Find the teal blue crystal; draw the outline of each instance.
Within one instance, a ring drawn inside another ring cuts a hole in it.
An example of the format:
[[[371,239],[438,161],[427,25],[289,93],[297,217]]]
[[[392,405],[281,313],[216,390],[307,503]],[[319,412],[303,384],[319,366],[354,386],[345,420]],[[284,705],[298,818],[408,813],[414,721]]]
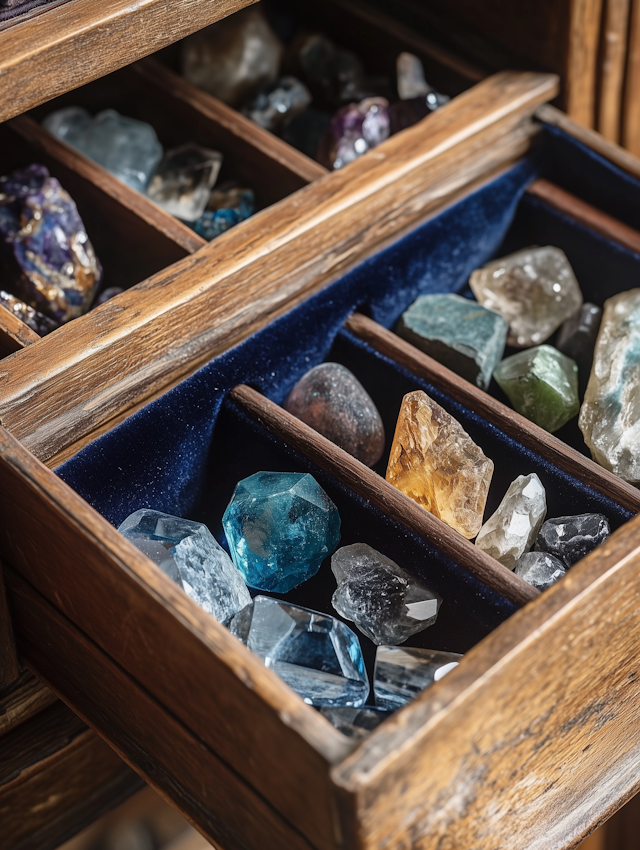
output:
[[[503,356],[508,330],[508,322],[504,317],[472,300],[453,294],[436,294],[419,297],[401,317],[396,328],[397,333],[415,346],[471,382],[485,389],[489,386],[493,370]]]
[[[223,525],[233,560],[249,586],[262,590],[283,593],[292,589],[317,573],[323,560],[335,550],[340,538],[340,519],[337,508],[310,474],[298,473],[259,472],[238,483],[223,518]]]
[[[361,707],[369,696],[369,684],[361,649],[357,636],[343,623],[334,617],[268,597],[257,596],[253,602],[235,616],[229,624],[230,631],[240,640],[309,704],[316,706],[344,706]]]

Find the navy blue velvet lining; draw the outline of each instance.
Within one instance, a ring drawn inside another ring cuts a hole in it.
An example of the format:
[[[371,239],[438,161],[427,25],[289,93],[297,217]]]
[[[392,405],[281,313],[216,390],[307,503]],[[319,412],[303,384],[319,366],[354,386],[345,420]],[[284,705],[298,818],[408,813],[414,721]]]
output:
[[[497,465],[487,510],[494,510],[514,475],[536,470],[548,488],[550,515],[597,510],[606,514],[616,528],[630,513],[576,479],[567,475],[460,405],[416,379],[340,329],[352,310],[359,308],[387,327],[392,327],[401,312],[421,293],[464,290],[470,272],[504,250],[510,241],[517,247],[537,241],[568,245],[582,271],[587,295],[595,285],[602,296],[613,294],[619,280],[631,281],[640,258],[574,224],[539,202],[521,195],[532,178],[561,168],[566,186],[579,179],[581,167],[593,188],[592,201],[607,191],[607,204],[613,205],[617,192],[640,199],[640,186],[585,148],[552,128],[546,131],[540,151],[366,261],[339,280],[238,347],[215,359],[186,381],[86,448],[58,470],[58,474],[115,526],[134,510],[146,506],[187,517],[204,519],[220,535],[220,515],[235,481],[260,467],[260,451],[265,465],[275,463],[274,442],[253,425],[239,424],[242,416],[227,410],[219,416],[226,393],[238,383],[249,383],[279,403],[299,376],[329,356],[349,364],[377,399],[390,437],[402,393],[422,385],[456,416]],[[508,616],[513,608],[424,544],[416,541],[448,596],[454,596],[465,615],[485,628]],[[385,528],[387,555],[400,550],[411,535],[368,506],[366,511],[355,495],[340,494],[351,539],[378,539],[376,528]],[[617,269],[615,280],[598,280],[610,268]],[[306,461],[296,456],[293,468],[307,469]],[[360,538],[352,529],[357,515],[363,533]],[[251,434],[249,447],[234,435]],[[339,487],[317,472],[328,489]],[[232,416],[234,428],[223,425]]]

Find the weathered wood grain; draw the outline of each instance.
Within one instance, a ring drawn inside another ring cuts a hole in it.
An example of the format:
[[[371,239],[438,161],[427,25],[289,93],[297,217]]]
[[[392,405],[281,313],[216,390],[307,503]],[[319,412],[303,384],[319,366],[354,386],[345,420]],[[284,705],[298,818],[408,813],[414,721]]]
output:
[[[14,313],[3,307],[0,310],[0,358],[7,356],[31,344],[40,340],[40,337],[17,317]]]
[[[630,6],[630,0],[605,0],[602,20],[600,56],[598,70],[597,129],[607,140],[618,143],[620,139],[624,81],[627,55],[627,40]]]
[[[55,696],[52,691],[31,673],[27,670],[23,670],[15,681],[11,685],[0,692],[0,736],[33,717],[56,700]]]
[[[416,375],[426,380],[455,400],[471,409],[522,444],[533,450],[552,463],[634,512],[640,512],[640,491],[605,469],[452,371],[395,334],[363,315],[354,313],[346,322],[346,329],[375,349]]]
[[[0,420],[41,458],[53,457],[69,444],[245,337],[329,282],[384,241],[445,203],[464,187],[513,161],[529,147],[534,129],[529,117],[538,105],[556,93],[557,80],[552,75],[505,72],[476,85],[417,125],[392,138],[346,168],[326,176],[229,231],[198,252],[70,324],[38,343],[38,356],[30,358],[28,348],[5,359],[0,369]]]
[[[539,592],[429,512],[358,460],[294,416],[250,387],[242,385],[235,388],[230,395],[231,400],[269,431],[285,441],[359,495],[408,528],[414,531],[481,581],[517,605],[522,606],[538,596]]]
[[[628,49],[624,93],[621,144],[636,156],[640,156],[640,3],[636,0],[631,0],[631,8],[629,24]]]
[[[20,672],[9,608],[7,601],[3,575],[3,568],[0,562],[0,696],[4,689],[15,683],[19,676]]]
[[[615,533],[605,544],[573,568],[563,580],[513,616],[467,654],[457,668],[373,732],[350,757],[332,770],[333,779],[343,790],[342,810],[345,823],[352,824],[346,843],[360,848],[409,847],[419,850],[451,850],[467,846],[479,850],[568,850],[639,788],[637,766],[640,755],[640,672],[637,665],[640,651],[640,518],[636,518]]]
[[[563,106],[569,116],[577,122],[587,127],[595,127],[596,117],[597,68],[603,0],[569,0],[569,21],[568,30],[564,35],[566,42],[563,46],[564,52],[562,57],[565,68],[563,83]]]
[[[0,121],[4,121],[52,98],[143,57],[250,4],[251,0],[139,0],[135,3],[125,0],[110,0],[98,4],[91,0],[70,0],[63,4],[0,32]]]
[[[342,757],[349,743],[317,712],[310,708],[274,674],[67,486],[5,431],[0,431],[0,511],[4,518],[0,531],[0,550],[15,570],[168,711],[300,831],[313,837],[318,848],[332,847],[333,829],[327,767]],[[63,665],[67,650],[59,649],[59,663]],[[35,514],[38,518],[38,535],[32,533]]]

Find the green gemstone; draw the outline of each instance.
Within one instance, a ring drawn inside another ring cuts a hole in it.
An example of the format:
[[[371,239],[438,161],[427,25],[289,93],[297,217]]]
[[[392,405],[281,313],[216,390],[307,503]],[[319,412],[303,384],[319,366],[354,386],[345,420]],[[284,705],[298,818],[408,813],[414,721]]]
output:
[[[575,362],[549,345],[542,345],[518,353],[503,360],[494,371],[494,378],[508,397],[516,411],[549,432],[555,432],[579,412],[578,384],[578,368]]]

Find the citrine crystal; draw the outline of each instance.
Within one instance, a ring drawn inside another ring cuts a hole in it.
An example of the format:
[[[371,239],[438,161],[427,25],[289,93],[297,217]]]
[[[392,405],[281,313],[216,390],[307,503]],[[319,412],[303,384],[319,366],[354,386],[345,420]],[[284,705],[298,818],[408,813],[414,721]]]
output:
[[[249,586],[262,590],[285,593],[317,573],[323,560],[335,550],[340,538],[340,519],[337,508],[311,475],[302,473],[259,472],[238,483],[223,517],[223,524],[233,560]]]
[[[355,739],[361,739],[367,737],[391,712],[384,709],[372,706],[365,706],[358,708],[343,706],[324,706],[320,708],[320,713],[330,721],[335,728],[348,737]]]
[[[568,568],[587,555],[608,538],[611,532],[609,522],[606,516],[596,513],[558,517],[547,520],[542,526],[535,543],[534,550],[541,552],[546,552],[555,556]]]
[[[546,590],[566,574],[566,568],[559,559],[546,552],[527,552],[516,562],[514,573],[531,585],[541,591]]]
[[[226,622],[251,602],[251,597],[239,571],[205,525],[149,509],[141,509],[132,514],[117,529],[149,558],[193,599],[220,622]]]
[[[542,343],[570,316],[581,307],[583,299],[577,280],[564,252],[558,248],[548,247],[531,247],[491,262],[472,273],[469,283],[474,294],[481,304],[502,314],[509,323],[508,345],[525,348]]]
[[[435,623],[441,602],[440,597],[389,558],[364,543],[358,543],[340,548],[332,557],[331,567],[339,585],[332,598],[332,605],[341,616],[354,622],[358,629],[376,644],[398,644]]]
[[[202,215],[209,201],[212,188],[216,181],[222,162],[222,155],[218,152],[204,148],[196,144],[188,143],[180,147],[166,152],[148,187],[147,194],[157,204],[161,206],[169,213],[184,221],[194,222]]]
[[[414,391],[404,397],[397,424],[386,475],[387,480],[433,514],[468,538],[474,538],[480,529],[494,466],[454,418],[422,391]]]
[[[482,527],[474,543],[509,569],[513,569],[517,560],[533,546],[546,514],[546,496],[544,488],[538,476],[534,473],[526,476],[521,475],[512,482],[498,508]]]
[[[488,387],[493,372],[503,355],[509,323],[501,315],[480,305],[476,302],[453,294],[434,294],[420,297],[402,314],[395,331],[414,345],[468,380],[484,389]]]
[[[550,432],[555,432],[579,412],[578,381],[578,369],[576,363],[549,345],[541,345],[505,358],[494,370],[494,378],[508,397],[515,410],[542,428]]]
[[[456,653],[409,647],[379,646],[376,652],[374,680],[374,693],[377,706],[393,711],[407,703],[422,691],[456,667],[463,656]]]
[[[372,466],[381,458],[384,449],[385,437],[384,427],[380,415],[371,398],[352,372],[338,363],[323,363],[310,370],[297,382],[284,402],[285,409],[367,465]]]
[[[633,289],[612,297],[605,302],[602,323],[596,345],[593,365],[579,419],[579,426],[595,461],[630,483],[640,485],[640,289]]]
[[[252,603],[234,617],[229,626],[232,633],[263,661],[266,666],[272,669],[309,704],[317,706],[345,706],[360,707],[366,702],[369,692],[369,683],[359,642],[354,632],[336,618],[272,598],[257,596]]]

